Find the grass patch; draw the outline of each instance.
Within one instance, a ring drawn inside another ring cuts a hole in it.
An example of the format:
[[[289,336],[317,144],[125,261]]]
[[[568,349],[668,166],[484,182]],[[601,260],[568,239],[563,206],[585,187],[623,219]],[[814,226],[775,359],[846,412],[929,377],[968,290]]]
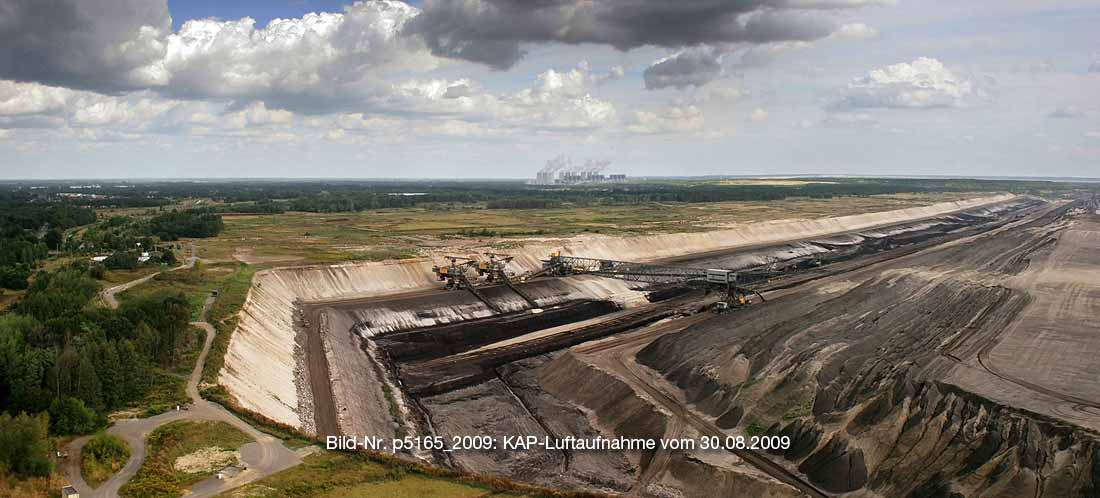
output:
[[[181,496],[185,487],[212,475],[209,471],[190,473],[176,471],[173,465],[177,458],[205,448],[217,448],[225,450],[234,450],[253,440],[241,431],[224,422],[197,421],[177,421],[162,426],[153,431],[147,438],[148,455],[135,477],[120,490],[120,495],[124,498],[176,498]]]
[[[754,419],[751,419],[747,421],[745,428],[745,434],[751,437],[753,436],[757,436],[763,433],[765,429]]]
[[[216,384],[218,373],[224,364],[224,359],[232,334],[236,327],[238,319],[237,315],[246,300],[256,268],[250,265],[241,264],[236,266],[235,271],[230,275],[220,281],[218,288],[219,295],[210,308],[207,319],[212,324],[216,331],[216,335],[203,368],[202,382],[211,385]]]
[[[352,454],[324,451],[310,455],[303,460],[302,464],[278,473],[246,486],[230,494],[231,498],[263,498],[302,497],[316,496],[324,492],[344,488],[349,488],[362,483],[387,479],[390,471],[384,466],[370,461],[365,458]]]
[[[201,352],[205,339],[205,332],[200,328],[193,326],[189,326],[183,335],[175,359],[176,365],[170,370],[174,374],[187,377],[192,373],[198,356]]]
[[[377,247],[373,247],[360,251],[352,252],[351,259],[357,261],[378,261],[408,259],[417,257],[418,251],[416,247],[402,246],[381,246]]]
[[[301,465],[267,477],[229,493],[230,498],[451,498],[493,497],[498,498],[545,497],[571,498],[607,496],[597,493],[555,491],[517,484],[500,479],[475,477],[444,469],[430,468],[394,459],[389,459],[364,453],[320,451],[305,458]]]
[[[421,476],[412,475],[397,480],[366,483],[353,486],[347,489],[338,489],[318,495],[325,498],[377,497],[382,498],[469,498],[482,497],[488,495],[491,490],[445,480],[428,478]]]
[[[0,312],[5,310],[21,298],[25,294],[26,290],[20,290],[16,291],[0,288]]]
[[[151,265],[139,267],[134,270],[110,270],[105,273],[102,281],[105,287],[109,287],[121,284],[144,277],[151,274],[169,269],[169,267],[158,265]]]
[[[257,413],[241,408],[220,384],[205,387],[200,393],[203,398],[219,404],[250,425],[260,431],[282,440],[287,448],[296,449],[315,444],[320,444],[320,441],[302,433],[295,428],[272,420]]]
[[[48,477],[22,479],[7,473],[4,469],[0,469],[0,498],[18,498],[39,497],[60,498],[60,489],[68,482],[59,471],[55,471]]]
[[[84,445],[81,456],[81,470],[84,480],[93,487],[97,487],[123,468],[130,457],[131,453],[129,445],[121,438],[101,431],[96,434]]]
[[[180,376],[156,367],[152,372],[151,387],[147,395],[130,408],[140,410],[140,417],[147,417],[173,410],[178,405],[187,404],[190,400],[186,393],[186,379]]]
[[[782,416],[782,420],[789,421],[811,415],[812,411],[813,400],[809,399],[798,403],[788,409]]]
[[[395,438],[403,438],[408,434],[405,426],[403,423],[403,416],[390,387],[387,383],[382,383],[383,391],[384,396],[387,402],[392,421],[397,424],[398,427],[395,433]]]
[[[205,301],[213,291],[221,291],[226,287],[232,285],[242,271],[242,265],[224,263],[209,265],[197,262],[194,267],[162,273],[147,282],[132,288],[118,295],[120,302],[152,294],[163,289],[171,289],[183,292],[188,299],[192,313],[191,321],[198,321],[201,317],[201,311]]]

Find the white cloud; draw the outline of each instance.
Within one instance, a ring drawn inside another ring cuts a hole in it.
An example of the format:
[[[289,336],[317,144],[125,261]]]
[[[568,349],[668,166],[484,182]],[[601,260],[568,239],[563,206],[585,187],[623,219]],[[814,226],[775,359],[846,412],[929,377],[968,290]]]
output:
[[[841,25],[841,27],[830,36],[830,37],[862,40],[878,38],[879,34],[879,30],[864,23],[859,22],[857,23],[849,23]]]
[[[75,92],[64,88],[51,87],[35,83],[19,83],[12,81],[0,81],[0,115],[10,116],[14,115],[37,114],[59,111],[63,109],[67,101]]]
[[[910,63],[900,63],[873,70],[866,75],[855,79],[848,84],[841,106],[855,108],[908,108],[917,109],[926,108],[965,107],[987,99],[987,94],[978,84],[957,76],[936,59],[921,57]]]
[[[401,36],[400,32],[405,23],[418,13],[417,9],[403,2],[383,0],[348,5],[343,13],[311,13],[297,19],[276,19],[260,30],[251,18],[227,21],[212,19],[191,20],[183,24],[179,32],[168,37],[166,55],[164,59],[146,67],[144,71],[165,93],[182,96],[247,98],[278,101],[281,107],[293,107],[310,103],[358,100],[375,95],[389,88],[381,79],[383,75],[406,69],[424,70],[434,68],[437,62],[415,41]]]
[[[750,115],[750,119],[755,122],[765,121],[768,117],[768,112],[761,108],[755,108]]]
[[[634,122],[627,126],[628,131],[641,134],[677,133],[696,131],[701,130],[704,125],[704,117],[700,109],[692,104],[687,106],[672,106],[660,113],[645,111],[637,111],[634,115]]]

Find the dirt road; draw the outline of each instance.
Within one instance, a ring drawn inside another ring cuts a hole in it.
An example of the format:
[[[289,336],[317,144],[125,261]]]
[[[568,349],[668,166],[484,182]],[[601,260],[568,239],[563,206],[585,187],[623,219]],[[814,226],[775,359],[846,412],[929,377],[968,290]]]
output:
[[[137,473],[146,455],[145,438],[156,428],[169,422],[180,420],[206,420],[226,422],[246,433],[256,441],[242,446],[240,451],[246,470],[232,479],[221,480],[211,477],[192,486],[189,498],[210,497],[235,488],[301,463],[304,451],[296,452],[288,449],[277,439],[257,430],[217,404],[202,399],[199,395],[198,388],[204,364],[216,332],[208,322],[200,321],[191,324],[203,329],[206,333],[205,343],[190,377],[186,389],[193,403],[189,408],[172,411],[148,418],[123,420],[119,421],[106,432],[124,438],[131,447],[131,457],[123,469],[109,480],[93,490],[82,478],[79,467],[81,449],[88,440],[87,436],[74,440],[65,449],[71,457],[62,467],[63,472],[83,498],[114,498],[119,496],[119,489]],[[202,315],[204,319],[214,298],[210,297],[205,302]]]

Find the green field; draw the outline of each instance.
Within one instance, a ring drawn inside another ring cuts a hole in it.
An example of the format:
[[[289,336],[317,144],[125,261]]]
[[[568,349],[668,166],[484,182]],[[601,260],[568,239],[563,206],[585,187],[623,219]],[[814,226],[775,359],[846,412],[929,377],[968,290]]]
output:
[[[258,481],[230,493],[230,498],[473,498],[477,497],[516,498],[527,496],[544,496],[511,493],[488,484],[469,482],[458,479],[424,474],[413,469],[379,463],[364,455],[321,451],[304,458],[302,464]]]
[[[523,238],[564,237],[583,234],[634,235],[640,234],[707,231],[757,221],[798,218],[814,218],[900,209],[991,194],[989,193],[946,193],[898,194],[826,199],[792,198],[776,201],[752,201],[693,203],[647,203],[623,206],[564,207],[549,209],[487,209],[482,206],[450,207],[422,207],[341,213],[291,213],[224,216],[225,230],[215,238],[194,240],[200,257],[223,261],[244,261],[252,263],[296,264],[367,260],[396,259],[415,256],[426,247],[444,246],[461,239],[482,240],[505,247]]]

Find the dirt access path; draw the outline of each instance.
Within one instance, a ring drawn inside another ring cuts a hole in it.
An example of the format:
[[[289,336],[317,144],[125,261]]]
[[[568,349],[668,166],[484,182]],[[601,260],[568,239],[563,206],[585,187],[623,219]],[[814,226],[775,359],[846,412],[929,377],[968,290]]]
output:
[[[168,412],[148,418],[120,420],[106,432],[123,438],[131,446],[131,456],[124,468],[110,479],[94,489],[85,482],[80,472],[81,449],[88,440],[89,436],[79,438],[71,442],[65,449],[71,457],[62,467],[63,473],[83,498],[114,498],[118,496],[120,488],[136,474],[145,458],[147,451],[145,444],[146,437],[159,426],[176,420],[205,420],[226,422],[248,434],[255,441],[240,447],[241,459],[246,469],[234,478],[226,480],[210,477],[192,486],[187,498],[201,498],[214,496],[299,464],[301,460],[313,447],[307,447],[297,452],[288,449],[277,439],[259,431],[220,406],[201,398],[198,389],[204,364],[216,333],[212,325],[203,320],[191,324],[203,329],[206,333],[204,346],[187,384],[187,392],[193,403],[189,408]],[[204,320],[214,297],[209,297],[203,306],[202,316]],[[194,257],[188,263],[194,264]]]

